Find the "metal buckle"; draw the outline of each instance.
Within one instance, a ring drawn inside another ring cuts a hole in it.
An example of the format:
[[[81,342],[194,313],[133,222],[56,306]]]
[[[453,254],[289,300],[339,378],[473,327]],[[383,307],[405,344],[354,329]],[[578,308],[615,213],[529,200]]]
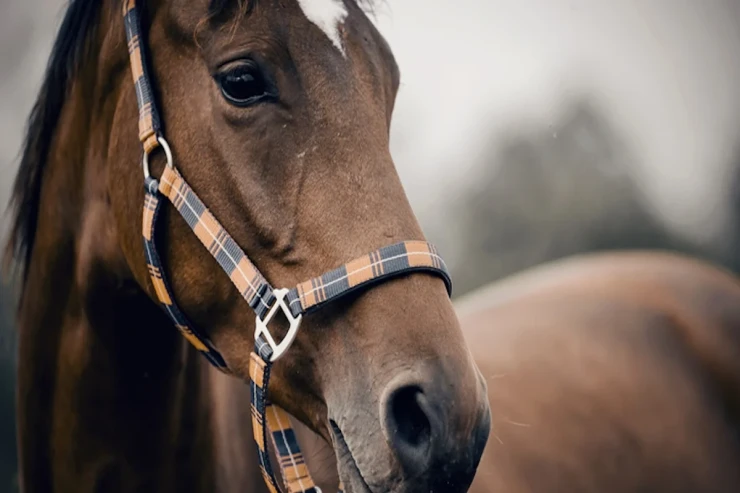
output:
[[[289,291],[288,289],[276,289],[272,292],[275,297],[275,301],[272,305],[263,319],[256,317],[255,341],[262,335],[273,351],[270,361],[274,362],[284,355],[295,339],[302,320],[302,314],[295,317],[292,314],[287,303],[285,302],[285,298]],[[279,344],[276,343],[269,331],[267,325],[274,317],[277,313],[280,308],[289,323],[288,332]]]
[[[157,136],[157,140],[160,146],[165,153],[167,162],[166,161],[166,166],[173,169],[173,156],[169,145],[167,141],[163,137]],[[149,161],[149,155],[151,151],[147,152],[145,151],[142,158],[142,165],[145,178],[150,178]],[[155,147],[152,151],[157,148]]]

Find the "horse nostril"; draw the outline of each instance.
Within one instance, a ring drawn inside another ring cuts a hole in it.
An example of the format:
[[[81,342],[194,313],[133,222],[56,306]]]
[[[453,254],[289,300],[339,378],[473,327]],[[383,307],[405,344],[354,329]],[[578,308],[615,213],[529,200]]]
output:
[[[430,452],[433,433],[431,411],[427,398],[418,386],[404,386],[393,391],[389,397],[386,406],[386,426],[391,444],[395,450],[402,466],[406,469],[419,472],[428,467],[431,456]]]
[[[430,368],[400,374],[388,384],[381,394],[379,410],[381,426],[391,453],[394,466],[402,470],[402,476],[415,485],[407,491],[439,492],[467,491],[473,479],[488,437],[490,426],[490,413],[487,401],[477,392],[463,393],[453,386],[446,385],[445,374]]]
[[[397,427],[398,437],[412,447],[418,447],[428,445],[431,432],[429,419],[422,408],[420,402],[424,397],[421,390],[416,387],[406,387],[401,389],[395,394],[391,404],[392,408],[391,413]]]

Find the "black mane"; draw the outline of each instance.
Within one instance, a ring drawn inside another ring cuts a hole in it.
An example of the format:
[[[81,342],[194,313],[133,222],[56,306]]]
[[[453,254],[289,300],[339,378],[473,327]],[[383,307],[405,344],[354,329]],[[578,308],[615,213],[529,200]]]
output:
[[[5,252],[6,267],[10,268],[15,264],[25,273],[34,243],[39,211],[39,201],[43,172],[53,135],[72,80],[87,52],[91,36],[100,7],[101,0],[71,0],[53,46],[39,94],[28,119],[19,170],[14,183],[9,206],[12,212],[9,240]]]

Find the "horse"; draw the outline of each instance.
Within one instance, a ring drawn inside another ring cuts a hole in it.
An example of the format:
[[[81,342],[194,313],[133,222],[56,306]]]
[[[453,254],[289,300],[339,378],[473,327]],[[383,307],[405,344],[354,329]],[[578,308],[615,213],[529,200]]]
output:
[[[17,427],[21,491],[28,493],[117,491],[238,492],[278,491],[265,460],[267,409],[283,409],[333,448],[342,487],[351,492],[467,491],[490,433],[490,413],[485,382],[466,344],[452,304],[444,261],[426,240],[403,189],[389,151],[389,133],[401,73],[389,47],[368,16],[369,3],[342,0],[71,0],[54,43],[41,89],[29,118],[11,205],[13,214],[5,265],[19,284],[18,325]],[[287,457],[305,481],[305,458],[290,451]]]
[[[490,284],[454,301],[467,343],[487,381],[493,428],[469,492],[612,493],[668,491],[729,493],[740,491],[740,279],[719,267],[693,257],[672,252],[636,250],[580,254],[540,265]],[[306,430],[304,451],[316,461],[317,480],[329,485],[334,479],[332,450]]]

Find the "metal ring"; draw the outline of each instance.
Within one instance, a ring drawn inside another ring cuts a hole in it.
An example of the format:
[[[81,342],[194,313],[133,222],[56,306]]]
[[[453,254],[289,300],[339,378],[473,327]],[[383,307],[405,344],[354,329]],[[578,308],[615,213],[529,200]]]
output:
[[[164,151],[166,156],[167,161],[166,166],[173,169],[173,158],[170,147],[164,137],[157,136],[157,141]],[[142,162],[143,170],[145,178],[150,178],[149,165],[149,152],[145,151],[143,155]],[[157,148],[155,147],[152,151]]]

